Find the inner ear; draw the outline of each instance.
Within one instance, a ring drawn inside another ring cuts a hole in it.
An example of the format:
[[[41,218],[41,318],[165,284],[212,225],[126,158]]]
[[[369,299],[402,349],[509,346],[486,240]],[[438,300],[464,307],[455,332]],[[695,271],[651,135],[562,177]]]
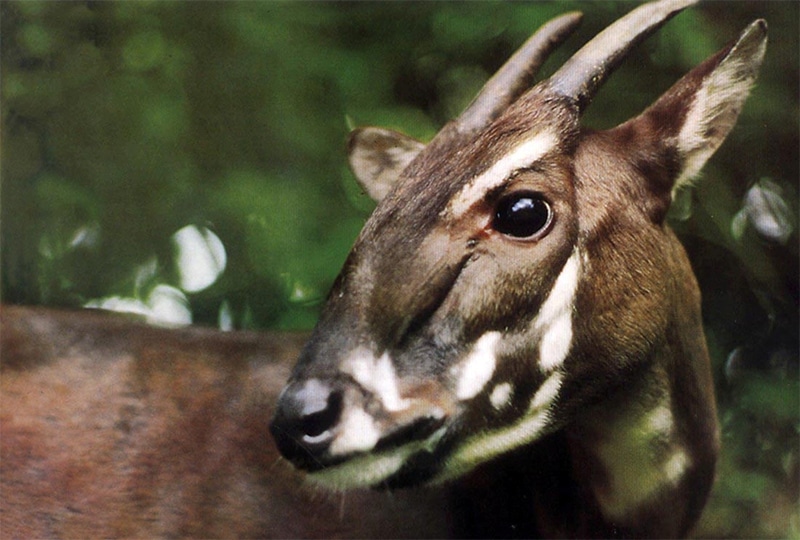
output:
[[[354,129],[350,136],[348,146],[348,155],[350,167],[359,183],[365,191],[374,201],[379,202],[388,194],[405,168],[422,150],[426,146],[417,140],[395,131],[376,127]]]
[[[762,20],[757,20],[747,27],[735,42],[711,57],[688,73],[638,117],[628,123],[636,126],[635,131],[643,147],[655,142],[665,143],[670,147],[665,150],[676,153],[679,163],[678,169],[672,180],[672,192],[691,181],[700,171],[705,163],[722,143],[735,123],[760,67],[766,47],[766,23]]]

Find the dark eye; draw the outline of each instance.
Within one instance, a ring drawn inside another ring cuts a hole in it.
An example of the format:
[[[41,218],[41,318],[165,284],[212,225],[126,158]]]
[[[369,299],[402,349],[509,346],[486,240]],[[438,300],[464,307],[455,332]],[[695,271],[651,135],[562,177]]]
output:
[[[540,195],[530,192],[521,192],[504,196],[497,204],[492,225],[496,231],[509,236],[519,238],[528,238],[533,236],[545,229],[551,221],[552,211],[550,206]]]

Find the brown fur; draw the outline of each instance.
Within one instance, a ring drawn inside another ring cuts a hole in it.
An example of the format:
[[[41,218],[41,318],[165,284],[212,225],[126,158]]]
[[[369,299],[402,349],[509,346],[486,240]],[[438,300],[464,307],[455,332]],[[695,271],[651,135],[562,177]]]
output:
[[[319,491],[280,458],[268,433],[268,424],[279,392],[305,336],[214,331],[201,329],[157,329],[109,314],[4,306],[0,312],[1,405],[0,414],[0,533],[4,538],[195,537],[329,538],[334,537],[440,537],[447,534],[442,495],[432,490],[394,494],[361,490],[340,495]]]
[[[605,31],[600,42],[614,49],[606,67],[592,43],[552,77],[523,94],[501,114],[472,134],[457,131],[458,121],[445,127],[396,177],[396,183],[368,221],[288,385],[275,425],[289,457],[299,466],[321,465],[341,474],[339,486],[390,480],[411,484],[468,474],[456,483],[455,505],[478,536],[669,537],[687,535],[699,516],[712,484],[719,440],[710,369],[700,312],[700,292],[684,250],[665,222],[674,189],[690,181],[732,128],[763,57],[767,27],[762,20],[751,24],[735,42],[690,72],[640,115],[607,132],[582,131],[579,115],[594,89],[620,59],[627,39],[640,40],[639,22],[648,8],[639,8],[614,25],[626,35]],[[346,373],[356,344],[365,344],[369,351],[358,350],[359,359],[389,359],[403,389],[407,380],[426,379],[439,385],[438,396],[449,396],[453,405],[436,418],[445,444],[426,439],[432,431],[411,429],[435,416],[435,403],[422,404],[418,418],[394,417],[364,439],[342,418],[393,417],[361,403],[381,401],[369,389],[392,387],[391,377],[354,384],[336,370]],[[548,226],[525,238],[511,237],[495,226],[498,199],[534,193],[549,208]],[[325,437],[359,441],[356,449],[339,456],[304,432],[306,384],[326,385],[326,404],[350,395],[346,409],[326,406]],[[464,398],[455,388],[449,373],[458,373],[465,358],[488,370]],[[413,450],[403,467],[361,476],[351,471],[369,466],[371,456]],[[511,401],[497,405],[489,394],[503,382],[513,389]],[[679,3],[658,2],[651,9],[673,11]],[[485,335],[500,345],[483,348]],[[565,87],[578,89],[576,94],[558,93]]]

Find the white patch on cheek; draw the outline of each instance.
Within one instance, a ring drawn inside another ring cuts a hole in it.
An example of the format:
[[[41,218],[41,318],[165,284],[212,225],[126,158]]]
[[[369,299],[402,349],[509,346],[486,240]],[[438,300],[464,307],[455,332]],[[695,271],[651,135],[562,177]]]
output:
[[[508,405],[513,395],[513,386],[507,382],[498,384],[494,387],[489,397],[490,402],[495,410],[500,410]]]
[[[356,452],[363,452],[371,450],[380,439],[380,430],[372,417],[361,408],[348,408],[342,418],[337,435],[331,444],[329,451],[331,455],[344,455]]]
[[[457,378],[456,397],[460,400],[466,400],[475,397],[485,386],[490,381],[496,367],[496,346],[501,336],[499,332],[493,331],[485,334],[479,338],[466,358],[454,367],[450,373]]]
[[[562,365],[568,354],[571,346],[573,336],[572,321],[572,310],[578,286],[581,264],[581,256],[576,248],[566,262],[533,323],[534,330],[542,333],[540,344],[540,356],[539,363],[542,370],[547,374]]]
[[[387,352],[377,359],[367,348],[358,348],[343,362],[342,371],[350,375],[364,388],[378,397],[386,410],[390,412],[396,412],[408,408],[409,404],[408,400],[402,399],[399,392],[397,376],[391,359]]]
[[[453,217],[457,218],[464,214],[472,205],[483,199],[488,192],[505,182],[515,171],[532,165],[555,147],[558,143],[558,138],[552,131],[544,131],[536,134],[521,143],[497,161],[485,171],[471,180],[452,201],[448,207],[448,213]]]

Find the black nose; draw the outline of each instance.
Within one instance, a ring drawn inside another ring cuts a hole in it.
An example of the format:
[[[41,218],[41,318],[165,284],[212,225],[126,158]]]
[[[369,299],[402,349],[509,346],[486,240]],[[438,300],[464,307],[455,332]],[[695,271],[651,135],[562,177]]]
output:
[[[292,382],[281,394],[270,428],[273,437],[281,454],[299,467],[310,470],[318,469],[323,466],[325,453],[334,437],[334,429],[339,421],[342,412],[343,392],[330,384],[316,379]]]

